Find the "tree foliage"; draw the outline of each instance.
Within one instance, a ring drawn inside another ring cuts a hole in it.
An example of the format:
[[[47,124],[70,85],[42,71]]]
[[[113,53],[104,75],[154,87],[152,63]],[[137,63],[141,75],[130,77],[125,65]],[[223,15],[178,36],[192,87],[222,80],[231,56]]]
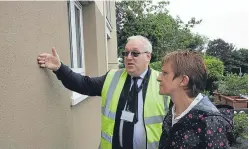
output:
[[[161,72],[162,67],[161,63],[163,62],[159,61],[156,61],[158,62],[154,62],[150,63],[150,67],[153,69],[158,71]]]
[[[184,49],[189,48],[202,50],[204,45],[206,41],[206,38],[197,34],[190,33],[190,29],[197,24],[201,23],[201,20],[197,20],[193,17],[186,24],[178,17],[175,19],[170,15],[167,9],[169,2],[167,1],[158,2],[156,5],[152,4],[152,1],[121,1],[116,3],[117,30],[118,45],[119,53],[123,50],[129,36],[137,35],[141,35],[146,37],[152,42],[153,48],[152,62],[159,61],[164,54],[169,51],[173,51],[177,49]]]
[[[216,39],[209,42],[207,47],[206,54],[212,56],[219,58],[220,60],[224,62],[225,70],[225,72],[230,73],[237,73],[237,75],[240,71],[240,67],[242,69],[242,73],[248,73],[248,69],[247,71],[248,65],[248,50],[246,49],[241,49],[237,50],[235,46],[233,44],[225,42],[224,40],[220,39]]]
[[[232,52],[234,49],[234,45],[230,44],[226,42],[222,39],[218,38],[220,39],[215,39],[209,42],[208,45],[206,53],[211,56],[217,57],[218,58],[223,61],[225,61],[230,57]]]
[[[248,73],[248,49],[246,49],[240,48],[242,49],[232,51],[230,62],[231,70],[232,73],[236,73],[239,74],[240,72],[244,74],[244,73]]]
[[[209,56],[204,56],[204,61],[207,68],[207,71],[208,75],[207,82],[205,90],[211,94],[212,95],[214,90],[218,89],[216,88],[218,87],[214,85],[214,82],[220,80],[222,78],[224,71],[224,65],[222,61],[215,57]]]
[[[226,71],[230,72],[231,70],[231,60],[230,62],[231,58],[232,52],[234,49],[235,48],[234,45],[230,44],[226,42],[222,39],[216,39],[214,40],[209,42],[207,47],[206,54],[219,58],[220,60],[224,62],[225,67],[225,71]]]
[[[217,79],[221,77],[222,75],[223,77],[224,69],[224,65],[222,61],[221,61],[217,58],[210,56],[205,56],[204,59],[205,64],[207,68],[208,74],[208,78],[213,79]]]

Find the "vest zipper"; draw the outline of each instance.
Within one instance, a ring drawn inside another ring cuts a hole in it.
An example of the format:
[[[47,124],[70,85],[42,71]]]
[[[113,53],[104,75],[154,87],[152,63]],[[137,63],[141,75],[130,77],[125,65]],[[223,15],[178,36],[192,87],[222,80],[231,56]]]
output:
[[[147,140],[147,131],[145,126],[144,113],[144,106],[145,102],[144,101],[143,108],[143,120],[144,124],[143,122],[145,131],[146,136],[145,134],[146,138],[146,149],[147,149],[147,143],[148,145]]]

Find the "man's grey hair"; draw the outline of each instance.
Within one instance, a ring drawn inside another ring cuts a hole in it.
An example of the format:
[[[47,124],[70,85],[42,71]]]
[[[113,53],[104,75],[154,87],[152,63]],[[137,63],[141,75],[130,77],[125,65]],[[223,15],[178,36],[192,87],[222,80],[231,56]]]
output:
[[[144,51],[152,53],[152,45],[150,41],[145,37],[140,35],[135,35],[137,36],[130,36],[127,40],[127,41],[132,40],[139,40],[143,42],[144,44],[144,49],[142,50],[146,50]]]

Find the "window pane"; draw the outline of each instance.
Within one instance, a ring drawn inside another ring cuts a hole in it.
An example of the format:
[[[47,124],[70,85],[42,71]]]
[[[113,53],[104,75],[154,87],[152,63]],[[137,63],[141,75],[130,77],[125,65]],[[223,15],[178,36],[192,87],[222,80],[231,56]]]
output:
[[[77,64],[78,68],[82,68],[82,53],[81,48],[82,50],[81,43],[81,36],[80,32],[81,33],[80,18],[80,11],[75,5],[75,20],[76,34],[75,32],[76,36],[77,54]]]
[[[71,16],[70,12],[71,14],[70,10],[71,12],[70,5],[68,2],[67,9],[68,7],[68,11],[69,25],[69,30],[70,44],[70,56],[71,68],[74,68],[73,57],[73,48],[72,45],[73,47],[72,42],[73,42],[72,39],[72,27],[71,20]]]
[[[105,1],[106,5],[106,18],[107,18],[109,22],[111,22],[111,18],[110,7],[110,1]]]

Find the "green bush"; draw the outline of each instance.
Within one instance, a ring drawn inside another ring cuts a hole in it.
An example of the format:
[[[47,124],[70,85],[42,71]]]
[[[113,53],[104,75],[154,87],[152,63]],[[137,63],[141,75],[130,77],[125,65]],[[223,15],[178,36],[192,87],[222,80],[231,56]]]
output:
[[[247,128],[248,124],[248,115],[244,113],[238,113],[234,115],[234,125],[233,134],[235,139],[237,139],[239,137],[243,138],[247,138],[248,132]]]
[[[212,96],[210,95],[213,95],[213,91],[217,89],[217,86],[215,86],[214,82],[220,80],[222,78],[224,71],[224,65],[222,61],[215,57],[204,55],[203,57],[205,65],[206,65],[208,75],[206,87],[205,89],[207,93],[208,91],[209,93],[210,100]]]
[[[217,91],[222,94],[229,96],[239,96],[240,94],[247,95],[248,93],[248,76],[246,73],[244,76],[240,77],[238,75],[234,74],[229,74],[226,76],[224,76],[222,80],[215,82],[215,85],[216,83],[218,87]]]
[[[217,58],[210,56],[204,56],[204,61],[207,68],[208,76],[210,78],[219,78],[223,75],[224,69],[224,65],[222,61],[221,61]],[[161,71],[161,66],[162,68],[161,61],[156,61],[158,62],[154,62],[150,64],[151,68],[152,68],[156,70]]]
[[[209,92],[211,91],[205,90],[201,92],[203,95],[207,96],[210,100],[211,101],[213,102],[213,95]]]
[[[201,93],[203,94],[209,97],[210,97],[210,92],[206,90],[205,90]]]
[[[157,62],[150,63],[150,67],[153,69],[158,71],[161,72],[161,66],[162,68],[161,61],[157,61]]]
[[[207,68],[208,76],[208,78],[213,79],[218,79],[223,75],[224,71],[224,65],[222,61],[221,61],[217,58],[210,56],[204,56],[204,61]]]

